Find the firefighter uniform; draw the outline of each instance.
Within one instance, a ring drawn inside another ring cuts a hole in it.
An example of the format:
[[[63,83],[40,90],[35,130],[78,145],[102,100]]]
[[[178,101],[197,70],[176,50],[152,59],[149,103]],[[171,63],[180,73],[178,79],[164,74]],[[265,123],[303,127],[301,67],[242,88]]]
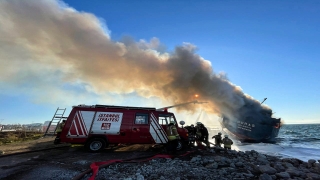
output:
[[[60,136],[62,131],[65,124],[65,120],[62,121],[62,122],[58,124],[56,131],[57,135],[54,141],[54,144],[59,144],[60,142]]]
[[[228,138],[228,135],[225,135],[225,137],[222,141],[223,145],[224,143],[224,148],[227,149],[231,149],[231,144],[232,146],[233,142],[232,140]]]
[[[202,136],[201,129],[200,124],[201,126],[201,122],[197,122],[196,127],[196,137],[199,141],[200,140]]]
[[[166,131],[168,137],[167,150],[170,153],[176,153],[177,148],[178,144],[178,140],[180,140],[180,137],[177,131],[177,129],[174,122],[171,121],[169,125],[167,126]]]
[[[196,129],[192,123],[191,126],[187,126],[184,128],[188,130],[189,144],[189,145],[194,146],[195,140],[196,136],[195,138],[196,134]]]
[[[208,148],[209,146],[210,148],[210,144],[208,140],[208,136],[209,134],[207,129],[201,122],[197,122],[197,137],[200,142],[204,142]]]
[[[221,147],[222,140],[221,133],[222,132],[219,132],[218,135],[213,136],[212,138],[216,139],[215,140],[215,146],[220,147]]]

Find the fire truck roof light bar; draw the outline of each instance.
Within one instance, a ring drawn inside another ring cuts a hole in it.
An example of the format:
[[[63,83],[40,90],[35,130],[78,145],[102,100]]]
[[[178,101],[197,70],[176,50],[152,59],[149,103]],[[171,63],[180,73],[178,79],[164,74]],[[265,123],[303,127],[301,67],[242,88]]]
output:
[[[156,110],[156,108],[148,107],[138,107],[124,106],[120,106],[104,105],[98,105],[98,104],[94,106],[97,108],[107,108],[112,109],[110,108],[115,109],[126,109],[131,110],[135,109],[146,110],[154,110],[152,111]]]

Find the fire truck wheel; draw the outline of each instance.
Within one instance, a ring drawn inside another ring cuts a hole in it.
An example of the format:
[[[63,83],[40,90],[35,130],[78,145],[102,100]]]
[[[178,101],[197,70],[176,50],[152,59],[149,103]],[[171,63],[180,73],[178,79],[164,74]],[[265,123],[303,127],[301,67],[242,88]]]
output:
[[[86,144],[86,149],[92,152],[97,152],[102,150],[106,148],[106,141],[104,139],[100,138],[93,138],[89,140]]]

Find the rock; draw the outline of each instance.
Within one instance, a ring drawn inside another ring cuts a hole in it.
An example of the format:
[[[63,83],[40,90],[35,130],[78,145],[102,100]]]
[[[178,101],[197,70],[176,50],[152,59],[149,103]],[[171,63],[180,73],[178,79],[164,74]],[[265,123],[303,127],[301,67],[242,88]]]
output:
[[[277,176],[275,175],[271,175],[272,179],[275,180],[277,179]]]
[[[295,158],[285,158],[280,161],[285,162],[286,162],[291,164],[295,166],[296,167],[298,167],[300,163],[301,164],[303,161],[300,160]]]
[[[309,164],[313,164],[316,163],[316,160],[312,159],[309,159],[308,162]]]
[[[285,172],[279,172],[281,173],[276,173],[276,175],[277,177],[285,179],[290,178],[290,177],[289,173]]]
[[[308,178],[307,177],[305,172],[301,172],[300,170],[300,174],[299,177],[304,179]]]
[[[242,167],[243,165],[243,163],[241,162],[237,162],[235,165],[238,167]]]
[[[312,179],[313,180],[320,180],[320,175],[313,173],[307,173],[306,175],[307,177]]]
[[[266,156],[262,154],[258,154],[258,158],[266,159]]]
[[[139,180],[144,180],[144,176],[140,174],[138,174],[137,176],[136,174],[136,179]]]
[[[234,163],[230,163],[230,167],[235,168],[236,167]]]
[[[293,167],[289,167],[291,168],[286,169],[286,171],[289,175],[290,173],[290,176],[300,176],[301,173],[300,172],[297,168]]]
[[[218,168],[218,164],[215,162],[216,163],[209,164],[204,167],[208,168],[217,169]]]
[[[308,167],[308,163],[306,162],[304,162],[300,164],[299,167],[306,168]]]
[[[283,166],[287,168],[292,167],[294,167],[291,163],[287,162],[285,162],[284,161]]]
[[[269,162],[266,158],[260,157],[259,156],[256,160],[259,164],[264,165],[270,164],[269,163]]]
[[[192,162],[196,162],[201,161],[201,157],[194,157],[189,161]]]
[[[243,176],[251,178],[252,177],[254,177],[254,175],[250,173],[242,173]]]
[[[220,162],[224,161],[224,157],[219,156],[215,156],[214,159],[216,162]]]
[[[279,163],[274,164],[273,167],[278,171],[276,172],[281,172],[285,171],[285,167],[284,167]]]
[[[228,173],[223,169],[218,172],[220,175],[226,175]]]
[[[246,151],[244,152],[247,156],[251,156],[251,151]]]
[[[203,159],[203,164],[205,164],[203,165],[208,164],[209,161],[207,159]]]
[[[260,174],[261,173],[259,167],[260,166],[257,166],[251,163],[250,163],[248,164],[247,164],[246,168],[254,173],[259,173]]]
[[[5,153],[5,152],[1,150],[0,151],[0,155],[6,154]]]
[[[239,151],[237,155],[242,157],[245,156],[245,153],[241,151]]]
[[[273,168],[268,165],[262,165],[258,167],[260,168],[259,169],[261,173],[265,173],[271,175],[275,174],[277,172],[276,169]]]
[[[269,175],[265,173],[264,173],[260,175],[259,180],[272,180],[272,177]]]

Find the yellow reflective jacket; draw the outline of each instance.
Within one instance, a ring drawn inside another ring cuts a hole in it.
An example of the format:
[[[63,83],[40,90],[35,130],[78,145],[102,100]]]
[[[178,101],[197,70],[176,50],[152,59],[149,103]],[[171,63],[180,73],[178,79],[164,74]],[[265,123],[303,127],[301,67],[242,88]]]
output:
[[[65,124],[66,123],[62,122],[60,124],[59,122],[57,129],[56,128],[56,133],[62,132],[62,130]]]
[[[166,131],[169,141],[175,140],[180,138],[178,132],[177,133],[177,128],[173,125],[168,125],[166,129]]]
[[[224,145],[224,147],[228,147],[231,148],[231,146],[233,143],[233,141],[232,140],[228,138],[224,138],[222,141],[222,142]]]

